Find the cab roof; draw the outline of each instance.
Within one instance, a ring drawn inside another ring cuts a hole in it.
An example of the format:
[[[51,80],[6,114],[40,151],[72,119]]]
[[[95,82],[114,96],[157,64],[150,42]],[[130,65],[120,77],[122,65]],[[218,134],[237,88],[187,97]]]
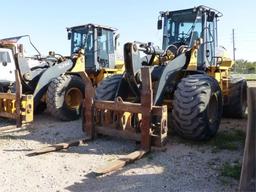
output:
[[[165,11],[160,12],[161,16],[169,15],[173,15],[178,14],[184,12],[192,12],[201,11],[214,12],[216,16],[216,17],[220,17],[224,15],[219,11],[215,9],[202,5],[199,6],[193,8],[187,9],[186,9],[171,11],[167,11],[163,12]]]
[[[78,28],[86,27],[90,27],[91,26],[93,28],[101,28],[113,31],[115,31],[118,29],[109,26],[96,24],[90,23],[82,25],[80,25],[66,28],[68,29],[66,30],[70,30]]]

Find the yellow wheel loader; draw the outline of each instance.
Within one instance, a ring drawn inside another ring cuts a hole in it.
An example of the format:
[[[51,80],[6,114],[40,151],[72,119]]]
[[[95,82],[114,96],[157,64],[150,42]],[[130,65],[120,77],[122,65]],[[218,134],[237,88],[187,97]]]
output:
[[[118,44],[117,42],[118,38],[118,34],[116,34],[116,29],[107,26],[92,24],[83,25],[67,28],[68,38],[71,42],[71,59],[75,64],[70,70],[54,79],[50,83],[47,91],[46,98],[47,107],[51,114],[55,117],[62,120],[73,120],[79,118],[81,111],[80,107],[84,96],[84,84],[78,73],[85,71],[90,78],[95,87],[98,83],[107,76],[115,74],[123,73],[123,61],[117,58],[116,57],[116,51]]]
[[[219,11],[205,6],[200,6],[190,9],[174,11],[160,12],[158,23],[158,29],[163,29],[163,43],[162,50],[151,43],[125,43],[124,50],[125,71],[123,75],[114,75],[106,78],[98,85],[92,107],[88,111],[84,128],[89,134],[92,139],[96,133],[109,135],[113,135],[142,141],[142,149],[149,150],[151,145],[160,145],[164,143],[167,134],[167,129],[173,129],[182,137],[194,140],[206,140],[211,138],[217,133],[222,115],[223,107],[225,112],[231,112],[227,109],[233,108],[237,110],[233,112],[234,116],[243,116],[246,105],[246,81],[240,80],[234,84],[230,72],[231,68],[233,64],[232,60],[219,53],[218,43],[217,32],[217,21],[222,15]],[[148,56],[141,58],[140,53],[142,52]],[[166,117],[166,112],[165,107],[168,107],[168,117]],[[93,110],[94,118],[89,114]],[[234,94],[235,87],[237,88]],[[150,74],[148,78],[147,73]]]
[[[203,71],[217,80],[222,91],[223,99],[223,114],[225,117],[244,118],[247,106],[247,100],[246,91],[247,83],[245,79],[232,77],[230,72],[234,63],[228,55],[226,50],[218,41],[217,24],[218,18],[222,16],[221,12],[205,6],[199,6],[192,9],[168,12],[160,12],[158,23],[158,29],[162,29],[163,24],[163,44],[162,48],[166,49],[168,45],[175,44],[181,41],[186,42],[186,44],[191,43],[198,38],[202,38],[202,44],[197,52],[197,57],[193,65],[189,66],[188,70],[196,70]],[[195,12],[191,15],[191,11]],[[194,17],[197,13],[197,18]],[[184,13],[184,16],[180,15]]]
[[[84,95],[84,83],[79,75],[79,72],[87,72],[95,87],[105,76],[123,72],[123,65],[119,60],[116,64],[115,51],[118,36],[115,35],[116,29],[104,26],[91,24],[84,25],[68,28],[68,36],[71,40],[71,56],[68,58],[50,51],[47,57],[42,57],[39,51],[36,57],[25,57],[22,50],[22,45],[17,44],[17,41],[24,36],[4,39],[0,40],[1,46],[1,70],[6,71],[5,76],[1,76],[0,87],[1,93],[0,97],[3,107],[0,108],[0,116],[8,117],[7,113],[13,113],[16,109],[17,105],[11,105],[8,103],[15,103],[15,96],[6,103],[6,93],[14,95],[16,90],[15,85],[15,70],[17,70],[21,83],[22,95],[29,95],[33,96],[33,101],[34,111],[38,113],[42,112],[47,108],[51,115],[59,119],[68,121],[78,119],[80,115],[81,105]],[[32,66],[30,62],[38,64]],[[32,43],[30,44],[37,50]]]

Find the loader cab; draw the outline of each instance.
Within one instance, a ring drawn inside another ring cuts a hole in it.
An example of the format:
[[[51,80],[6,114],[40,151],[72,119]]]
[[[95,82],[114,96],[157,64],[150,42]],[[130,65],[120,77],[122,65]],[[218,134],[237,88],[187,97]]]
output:
[[[115,68],[115,33],[116,29],[104,26],[92,24],[85,24],[87,25],[71,27],[67,29],[68,33],[68,39],[71,40],[71,55],[75,53],[81,49],[84,49],[86,58],[85,65],[85,69],[92,71],[97,71],[103,68]]]
[[[198,69],[201,70],[207,67],[212,65],[216,65],[216,55],[215,50],[217,46],[217,24],[218,18],[222,16],[220,12],[211,8],[204,6],[199,6],[194,8],[182,10],[161,12],[159,17],[157,26],[159,30],[163,28],[163,39],[162,48],[165,49],[172,44],[177,45],[185,45],[189,47],[193,46],[195,41],[199,38],[203,39],[203,43],[199,48],[197,60],[198,65]]]

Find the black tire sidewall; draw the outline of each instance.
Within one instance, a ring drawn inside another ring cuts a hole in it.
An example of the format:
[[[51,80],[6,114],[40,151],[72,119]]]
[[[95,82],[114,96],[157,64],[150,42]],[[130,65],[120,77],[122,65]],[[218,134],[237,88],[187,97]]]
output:
[[[98,100],[104,100],[113,101],[115,99],[116,95],[117,91],[118,93],[118,88],[120,84],[123,77],[123,75],[117,74],[115,74],[107,77],[99,83],[98,87],[96,89],[95,94],[95,98]]]
[[[172,125],[175,131],[181,136],[188,139],[197,140],[207,140],[212,137],[216,134],[219,127],[220,122],[222,113],[222,95],[221,90],[217,81],[213,78],[209,76],[202,74],[197,74],[195,75],[190,75],[186,77],[179,83],[183,89],[179,88],[179,84],[175,92],[176,94],[180,96],[180,98],[174,97],[174,103],[172,113]],[[213,123],[209,121],[208,112],[210,105],[211,97],[215,97],[217,102],[217,110],[216,119]],[[188,115],[182,115],[183,111],[181,113],[179,107],[186,111],[190,111]],[[190,90],[185,90],[185,88],[189,89],[190,85],[194,87],[192,92],[190,93]],[[184,101],[189,98],[193,99],[190,101]],[[190,97],[186,95],[188,94],[192,94]],[[202,98],[201,94],[205,95]],[[185,124],[187,120],[188,124]],[[192,83],[190,82],[192,79]]]
[[[209,103],[211,99],[211,97],[215,97],[217,99],[218,111],[216,115],[217,115],[217,118],[215,122],[213,123],[209,122],[209,118],[207,114],[207,110],[212,110],[209,107],[211,106],[208,104],[205,111],[206,113],[205,112],[206,117],[205,121],[208,121],[208,125],[207,136],[204,138],[207,139],[213,136],[217,133],[220,123],[223,110],[223,104],[221,91],[218,84],[217,80],[214,80],[216,79],[210,77],[211,79],[211,93]]]
[[[50,113],[57,118],[64,121],[70,121],[78,119],[80,117],[82,104],[82,99],[80,105],[79,110],[72,109],[66,104],[65,100],[65,96],[68,90],[72,88],[78,88],[81,92],[84,99],[84,88],[85,86],[82,80],[79,76],[66,74],[59,77],[52,81],[48,89],[47,94],[51,95],[55,95],[52,98],[48,97],[47,100],[47,106],[49,110]]]
[[[241,80],[241,91],[240,96],[241,94],[240,106],[241,112],[240,116],[241,118],[245,118],[246,116],[247,100],[247,84],[246,80],[242,79],[244,80]]]
[[[65,88],[64,86],[63,89],[59,91],[61,91],[61,97],[63,101],[63,104],[61,108],[62,114],[67,118],[72,119],[70,120],[75,120],[79,118],[81,114],[82,100],[78,111],[73,109],[70,109],[68,105],[66,104],[65,100],[65,96],[69,89],[74,88],[78,88],[81,92],[84,99],[84,85],[82,81],[79,77],[72,75],[67,87]],[[63,90],[63,94],[62,92]]]
[[[244,118],[246,117],[247,99],[247,82],[245,79],[239,78],[232,78],[231,81],[229,91],[228,99],[228,103],[225,103],[224,108],[223,106],[224,111],[223,115],[224,117],[233,118]]]

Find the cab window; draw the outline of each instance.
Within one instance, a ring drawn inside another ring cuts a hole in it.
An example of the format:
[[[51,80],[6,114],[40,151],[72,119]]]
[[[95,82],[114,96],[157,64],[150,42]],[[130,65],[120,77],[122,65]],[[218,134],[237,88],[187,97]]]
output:
[[[8,52],[4,51],[5,52],[0,52],[0,62],[3,63],[4,62],[11,63],[11,60]]]

